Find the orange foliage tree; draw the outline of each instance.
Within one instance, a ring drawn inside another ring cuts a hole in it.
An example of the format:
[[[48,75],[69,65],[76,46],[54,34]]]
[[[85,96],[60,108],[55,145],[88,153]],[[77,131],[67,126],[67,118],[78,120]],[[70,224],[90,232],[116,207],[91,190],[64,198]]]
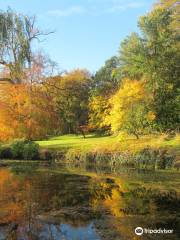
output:
[[[17,138],[37,139],[42,138],[48,135],[54,128],[57,122],[52,120],[56,117],[56,115],[53,110],[53,106],[50,104],[51,100],[42,86],[31,86],[23,84],[12,84],[14,85],[9,85],[1,89],[0,100],[0,140],[2,141]]]

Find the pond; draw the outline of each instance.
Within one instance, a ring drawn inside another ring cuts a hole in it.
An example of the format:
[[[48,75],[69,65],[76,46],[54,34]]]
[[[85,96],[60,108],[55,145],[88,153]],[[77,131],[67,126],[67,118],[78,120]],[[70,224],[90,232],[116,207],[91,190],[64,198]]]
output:
[[[13,171],[9,168],[0,168],[0,240],[10,239],[19,240],[33,240],[37,239],[48,240],[98,240],[109,239],[107,240],[139,239],[139,236],[134,233],[136,227],[142,227],[144,232],[140,239],[180,239],[180,234],[178,231],[180,228],[180,197],[178,189],[180,182],[179,173],[155,173],[123,172],[118,174],[87,172],[81,172],[80,170],[72,171],[65,169],[48,169],[41,171],[37,169],[32,172],[17,171]],[[145,227],[147,230],[171,230],[171,232],[165,233],[145,233]]]

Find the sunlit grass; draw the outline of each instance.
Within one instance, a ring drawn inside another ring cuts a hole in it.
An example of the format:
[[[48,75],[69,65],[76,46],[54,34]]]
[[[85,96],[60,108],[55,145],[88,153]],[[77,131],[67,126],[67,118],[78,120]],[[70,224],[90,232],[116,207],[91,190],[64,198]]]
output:
[[[63,150],[71,148],[80,149],[90,149],[97,150],[102,148],[107,150],[114,151],[119,151],[123,150],[136,151],[142,149],[146,147],[151,147],[155,148],[160,147],[164,147],[175,150],[179,150],[180,136],[180,135],[177,135],[176,137],[169,141],[165,140],[165,135],[150,135],[144,136],[139,139],[135,139],[134,137],[130,136],[126,137],[123,141],[119,136],[102,136],[104,137],[93,135],[87,135],[85,139],[80,135],[66,135],[62,136],[59,136],[51,138],[47,140],[42,141],[38,141],[39,145],[43,148],[52,149]]]

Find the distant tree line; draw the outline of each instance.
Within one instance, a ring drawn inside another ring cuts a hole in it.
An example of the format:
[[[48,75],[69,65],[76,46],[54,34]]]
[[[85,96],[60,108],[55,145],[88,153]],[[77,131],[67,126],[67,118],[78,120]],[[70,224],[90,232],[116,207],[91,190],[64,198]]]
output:
[[[0,12],[0,63],[2,67],[1,76],[10,80],[8,84],[0,84],[0,140],[4,141],[15,138],[40,139],[52,135],[72,133],[81,133],[85,136],[86,132],[94,132],[102,134],[118,134],[124,132],[132,134],[138,138],[141,135],[151,133],[155,131],[161,132],[170,131],[179,131],[180,81],[180,63],[179,9],[178,1],[172,0],[161,0],[154,6],[153,10],[144,16],[140,17],[138,24],[141,34],[133,33],[122,42],[117,55],[111,58],[93,75],[84,69],[77,69],[70,72],[59,73],[55,72],[56,64],[41,52],[34,52],[32,45],[34,41],[50,33],[40,31],[36,25],[35,18],[15,13],[10,9]]]

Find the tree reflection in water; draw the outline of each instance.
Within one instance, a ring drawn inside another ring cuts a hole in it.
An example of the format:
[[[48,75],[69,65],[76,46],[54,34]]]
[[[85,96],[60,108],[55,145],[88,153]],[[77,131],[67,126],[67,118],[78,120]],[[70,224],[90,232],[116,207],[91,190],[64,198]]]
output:
[[[180,207],[179,195],[174,191],[163,191],[150,187],[144,187],[140,184],[127,184],[127,179],[102,177],[94,174],[93,177],[64,173],[55,174],[50,172],[38,172],[32,175],[21,174],[16,175],[7,169],[0,169],[0,234],[8,235],[7,239],[19,239],[23,240],[38,239],[63,239],[67,240],[80,239],[95,240],[106,239],[111,240],[128,239],[136,239],[134,229],[138,226],[150,228],[157,228],[178,229],[179,219],[178,211]],[[166,236],[169,239],[179,239],[178,233]],[[150,239],[145,234],[143,239]],[[157,239],[163,239],[163,234],[159,238]]]

